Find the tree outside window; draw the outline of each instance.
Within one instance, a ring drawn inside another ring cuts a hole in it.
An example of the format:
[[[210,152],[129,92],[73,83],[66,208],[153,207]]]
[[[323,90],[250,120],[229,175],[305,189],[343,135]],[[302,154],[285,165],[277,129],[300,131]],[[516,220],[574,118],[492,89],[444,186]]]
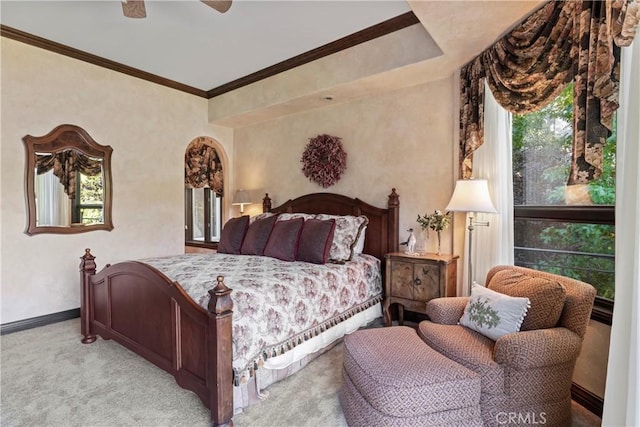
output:
[[[570,167],[573,130],[573,85],[569,84],[554,101],[539,111],[513,116],[513,158],[515,257],[516,264],[535,268],[579,279],[591,284],[597,289],[599,298],[612,301],[614,297],[614,260],[615,238],[614,225],[616,129],[605,145],[603,160],[603,174],[599,179],[589,183],[578,197],[567,199],[565,189]]]
[[[103,201],[104,201],[103,180],[103,174],[90,175],[86,175],[80,172],[76,172],[76,190],[72,205],[72,222],[86,224],[98,224],[104,222],[103,210],[104,206]]]

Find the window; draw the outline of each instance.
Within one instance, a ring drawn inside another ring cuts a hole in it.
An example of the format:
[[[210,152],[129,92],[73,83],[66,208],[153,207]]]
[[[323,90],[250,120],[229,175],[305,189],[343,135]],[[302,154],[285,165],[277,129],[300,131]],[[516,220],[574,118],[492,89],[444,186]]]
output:
[[[185,245],[211,247],[215,248],[220,239],[222,224],[222,212],[224,188],[223,170],[221,158],[222,149],[216,141],[206,137],[198,137],[189,144],[185,152]]]
[[[582,280],[596,287],[598,294],[596,308],[611,309],[615,295],[614,280],[614,258],[615,240],[614,219],[615,191],[615,130],[605,146],[603,174],[600,178],[584,186],[573,186],[579,190],[568,193],[565,185],[569,174],[573,128],[573,85],[569,84],[554,101],[541,110],[531,113],[513,116],[514,239],[515,249],[515,264],[560,274]]]
[[[86,175],[80,172],[76,172],[76,188],[75,197],[72,201],[72,222],[84,224],[98,224],[103,222],[103,202],[104,198],[103,187],[102,174],[90,175]]]
[[[186,210],[185,215],[186,220],[185,229],[185,239],[187,243],[215,243],[219,242],[221,229],[222,201],[222,197],[218,195],[209,188],[186,188],[185,191]]]

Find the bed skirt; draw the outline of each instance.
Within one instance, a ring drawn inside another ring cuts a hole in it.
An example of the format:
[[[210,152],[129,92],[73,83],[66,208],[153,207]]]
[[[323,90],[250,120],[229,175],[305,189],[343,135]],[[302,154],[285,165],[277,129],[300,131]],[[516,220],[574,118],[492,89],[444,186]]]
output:
[[[349,334],[383,316],[380,302],[373,306],[356,314],[342,322],[297,346],[290,351],[278,356],[270,358],[256,371],[254,376],[234,388],[234,414],[241,413],[245,407],[259,403],[267,397],[268,393],[264,391],[267,387],[292,375],[300,370],[310,362],[338,344],[345,335]]]

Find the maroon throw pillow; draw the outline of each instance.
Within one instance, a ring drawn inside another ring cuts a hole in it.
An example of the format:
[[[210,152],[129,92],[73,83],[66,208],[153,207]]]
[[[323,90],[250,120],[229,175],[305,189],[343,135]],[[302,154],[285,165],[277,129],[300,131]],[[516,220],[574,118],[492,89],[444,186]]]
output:
[[[298,249],[297,260],[319,264],[323,264],[327,262],[336,224],[334,219],[327,220],[313,219],[305,220],[301,234]]]
[[[276,221],[264,251],[264,255],[286,261],[295,261],[298,250],[298,245],[300,234],[302,230],[304,222],[303,218],[296,219]]]
[[[264,250],[265,248],[274,225],[278,217],[275,215],[257,220],[250,224],[241,247],[241,254],[248,255],[264,255]]]
[[[217,251],[218,253],[239,254],[249,225],[249,216],[245,215],[237,218],[233,218],[227,221],[224,226],[222,231],[220,240]]]

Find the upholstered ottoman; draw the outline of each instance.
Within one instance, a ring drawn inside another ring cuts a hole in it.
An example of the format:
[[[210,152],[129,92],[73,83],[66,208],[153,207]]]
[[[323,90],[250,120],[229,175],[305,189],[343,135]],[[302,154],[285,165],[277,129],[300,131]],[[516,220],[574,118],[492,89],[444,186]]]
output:
[[[414,329],[403,326],[359,330],[347,336],[344,341],[343,385],[339,392],[339,398],[347,421],[350,427],[363,426],[482,426],[480,407],[480,376],[433,350],[419,338]]]

